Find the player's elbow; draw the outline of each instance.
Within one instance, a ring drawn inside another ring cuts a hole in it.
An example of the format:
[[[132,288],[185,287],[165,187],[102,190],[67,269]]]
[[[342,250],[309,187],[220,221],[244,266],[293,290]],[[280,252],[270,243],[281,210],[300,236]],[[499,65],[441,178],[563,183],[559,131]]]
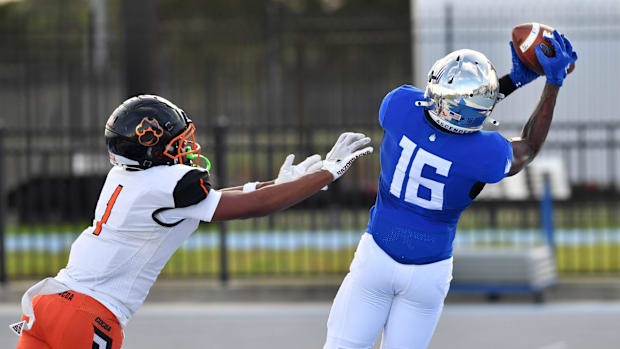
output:
[[[535,157],[528,154],[524,154],[520,156],[515,156],[513,159],[513,163],[507,175],[507,176],[511,176],[515,175],[525,168],[533,159]]]
[[[511,168],[508,174],[507,173],[507,177],[510,177],[515,175],[521,171],[524,167],[525,166],[521,165],[515,163]]]
[[[540,149],[540,144],[537,143],[527,138],[516,138],[511,140],[513,148],[513,160],[511,168],[507,176],[512,176],[518,173],[530,163],[535,158],[537,154]]]

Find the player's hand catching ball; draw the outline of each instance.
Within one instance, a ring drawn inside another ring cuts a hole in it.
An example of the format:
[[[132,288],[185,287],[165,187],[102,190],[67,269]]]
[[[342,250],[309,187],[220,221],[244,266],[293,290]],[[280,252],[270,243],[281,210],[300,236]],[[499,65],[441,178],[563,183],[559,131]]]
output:
[[[509,44],[511,49],[512,59],[512,68],[509,74],[510,79],[511,79],[517,88],[519,88],[527,84],[536,79],[539,75],[535,72],[527,67],[519,58],[514,48],[512,41]]]
[[[556,84],[554,85],[562,86],[563,81],[567,74],[568,67],[577,60],[577,53],[573,51],[572,45],[567,38],[556,30],[553,31],[553,37],[548,38],[554,47],[555,53],[555,57],[547,57],[539,46],[535,47],[536,52],[536,56],[545,73],[547,79],[547,83]]]
[[[335,144],[326,156],[321,169],[329,171],[333,176],[335,181],[345,173],[351,166],[356,159],[362,156],[370,154],[374,151],[371,146],[360,149],[358,149],[370,143],[371,139],[360,133],[355,133],[347,132],[342,134],[341,134]]]
[[[295,154],[289,154],[281,167],[277,178],[276,178],[274,183],[277,184],[283,183],[295,180],[307,174],[320,170],[322,166],[321,156],[317,154],[310,156],[303,161],[296,165],[293,165]]]

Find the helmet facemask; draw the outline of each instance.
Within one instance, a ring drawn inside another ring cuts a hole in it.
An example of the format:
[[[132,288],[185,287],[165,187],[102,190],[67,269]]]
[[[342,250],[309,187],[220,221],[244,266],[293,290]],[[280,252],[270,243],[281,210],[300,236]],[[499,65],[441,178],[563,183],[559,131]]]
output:
[[[200,144],[196,142],[195,135],[195,128],[194,124],[190,122],[188,127],[183,132],[172,139],[165,147],[164,155],[172,159],[177,164],[185,164],[196,167],[201,167],[199,163],[202,158],[206,163],[204,168],[210,170],[211,165],[209,160],[205,157],[201,155],[201,148]]]

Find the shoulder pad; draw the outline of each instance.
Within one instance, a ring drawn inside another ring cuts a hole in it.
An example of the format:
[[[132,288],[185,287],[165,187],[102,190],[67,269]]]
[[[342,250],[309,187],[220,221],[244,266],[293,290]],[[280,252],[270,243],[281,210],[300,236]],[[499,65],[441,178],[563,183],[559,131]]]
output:
[[[211,188],[209,181],[209,172],[196,169],[192,169],[185,174],[178,182],[175,187],[173,193],[175,208],[187,207],[198,203],[206,198]]]

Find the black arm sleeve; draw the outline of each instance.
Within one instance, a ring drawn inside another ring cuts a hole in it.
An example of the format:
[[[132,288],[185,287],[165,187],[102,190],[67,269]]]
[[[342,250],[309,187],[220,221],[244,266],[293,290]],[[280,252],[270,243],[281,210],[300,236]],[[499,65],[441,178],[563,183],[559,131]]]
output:
[[[506,75],[499,79],[499,86],[500,84],[499,92],[505,96],[503,97],[506,97],[517,89],[516,85],[515,85],[508,74],[506,74]]]
[[[211,188],[209,181],[209,173],[205,171],[195,169],[188,172],[180,179],[175,187],[173,194],[175,206],[177,208],[187,207],[198,203],[206,198]]]
[[[486,184],[487,183],[481,182],[476,182],[472,187],[469,194],[470,199],[473,200],[480,194]]]

